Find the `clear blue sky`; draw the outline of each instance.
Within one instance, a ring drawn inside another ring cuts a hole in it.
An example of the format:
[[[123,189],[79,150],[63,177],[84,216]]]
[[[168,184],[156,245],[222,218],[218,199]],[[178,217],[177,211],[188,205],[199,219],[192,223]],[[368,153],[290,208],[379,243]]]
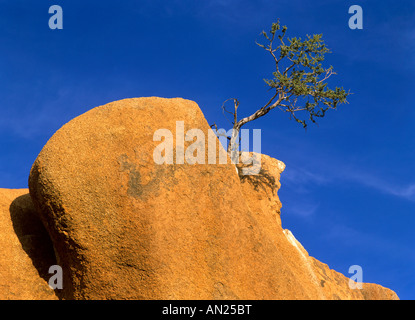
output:
[[[288,27],[288,36],[322,33],[326,43],[333,53],[326,58],[338,73],[331,81],[331,85],[341,85],[353,92],[348,104],[327,115],[317,126],[311,125],[306,132],[285,114],[275,110],[266,117],[251,123],[247,128],[262,129],[262,152],[286,162],[287,168],[282,177],[281,199],[283,203],[282,215],[283,227],[291,230],[312,256],[328,264],[331,268],[348,275],[349,266],[357,264],[363,268],[363,281],[379,283],[396,291],[402,299],[415,299],[415,106],[414,99],[415,79],[415,2],[411,0],[352,0],[263,0],[259,1],[215,0],[191,1],[168,0],[128,1],[90,1],[66,0],[44,1],[0,0],[0,188],[26,188],[30,167],[43,146],[58,128],[70,120],[93,107],[124,98],[146,96],[181,97],[197,101],[208,121],[228,128],[220,109],[224,100],[235,97],[240,100],[240,115],[248,115],[266,102],[270,95],[262,79],[271,77],[273,64],[266,52],[254,44],[261,39],[260,32],[278,18]],[[353,3],[363,7],[364,30],[350,30],[348,9]],[[55,4],[63,6],[64,30],[49,30],[49,7]]]

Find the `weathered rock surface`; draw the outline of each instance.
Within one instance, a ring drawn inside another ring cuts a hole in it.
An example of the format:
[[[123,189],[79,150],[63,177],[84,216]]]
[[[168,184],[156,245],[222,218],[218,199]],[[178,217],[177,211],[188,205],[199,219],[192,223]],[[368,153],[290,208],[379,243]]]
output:
[[[180,138],[175,135],[176,121],[184,121],[184,131],[195,128],[201,129],[207,139],[210,128],[196,103],[182,99],[140,98],[118,101],[93,109],[71,121],[58,130],[41,151],[32,168],[29,181],[30,193],[36,208],[53,242],[58,264],[63,268],[64,280],[62,298],[67,299],[312,299],[393,297],[386,289],[376,286],[365,294],[351,293],[347,286],[336,290],[336,284],[329,285],[331,280],[339,282],[339,274],[333,274],[306,253],[281,226],[280,215],[281,204],[276,193],[279,186],[279,176],[285,165],[263,155],[263,181],[247,178],[240,180],[233,164],[209,164],[208,151],[205,156],[205,164],[155,164],[153,157],[154,150],[161,142],[152,140],[156,129],[169,129],[173,134],[173,155],[181,151]],[[194,141],[184,141],[185,150]]]
[[[48,270],[50,266],[56,264],[52,245],[47,233],[36,214],[27,189],[10,190],[8,189],[0,189],[0,300],[55,300],[57,297],[54,292],[48,285],[47,279],[49,278]]]
[[[256,157],[261,160],[261,168],[259,173],[254,175],[245,175],[241,174],[241,169],[239,176],[244,197],[250,209],[256,217],[260,216],[273,222],[276,221],[277,225],[281,227],[281,212],[282,204],[277,193],[281,186],[280,181],[280,175],[285,169],[285,164],[281,161],[272,158],[264,154],[248,153],[248,158]],[[237,166],[241,168],[246,167],[241,161]]]
[[[160,142],[152,141],[156,129],[167,129],[175,133],[177,120],[184,121],[186,131],[195,128],[201,129],[207,138],[210,129],[201,111],[194,102],[180,99],[141,98],[119,101],[93,109],[71,121],[60,129],[43,148],[32,168],[29,185],[32,198],[50,234],[56,250],[58,262],[64,269],[64,299],[273,299],[283,290],[287,298],[294,298],[293,289],[298,285],[293,273],[284,263],[275,246],[263,233],[243,199],[238,176],[233,165],[210,165],[206,154],[206,164],[156,165],[153,158],[153,151]],[[286,276],[292,280],[288,282],[280,280]]]
[[[266,155],[260,155],[261,161],[261,170],[257,176],[240,176],[243,193],[249,207],[262,230],[275,244],[284,261],[294,273],[300,285],[294,289],[306,294],[308,299],[337,300],[394,300],[399,298],[394,291],[375,284],[362,283],[362,289],[350,289],[349,284],[349,279],[342,274],[330,269],[327,265],[310,256],[301,244],[288,229],[283,229],[280,216],[282,205],[277,194],[280,187],[279,177],[285,168],[285,164]],[[280,292],[278,299],[284,299],[284,293]]]

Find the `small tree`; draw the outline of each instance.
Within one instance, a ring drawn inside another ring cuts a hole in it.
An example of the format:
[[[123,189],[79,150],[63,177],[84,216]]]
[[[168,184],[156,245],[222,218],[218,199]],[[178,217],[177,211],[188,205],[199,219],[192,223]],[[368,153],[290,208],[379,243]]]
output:
[[[325,54],[330,52],[322,39],[321,34],[311,36],[307,35],[307,39],[285,37],[287,30],[286,26],[281,27],[279,21],[272,24],[269,34],[263,30],[262,34],[268,42],[264,45],[256,42],[257,45],[269,52],[275,63],[275,70],[273,74],[273,79],[264,80],[273,92],[272,96],[265,105],[258,109],[251,115],[238,120],[238,113],[239,101],[234,98],[226,100],[222,106],[223,112],[231,113],[233,128],[227,151],[233,162],[237,164],[238,150],[238,138],[241,127],[247,123],[263,116],[277,107],[282,111],[290,114],[290,118],[292,118],[306,128],[308,120],[316,124],[316,118],[323,118],[329,109],[336,109],[339,104],[347,102],[346,98],[350,93],[341,88],[329,89],[326,81],[335,73],[332,66],[325,69],[322,65]],[[225,106],[228,101],[233,101],[234,111],[228,111]],[[278,45],[274,47],[275,40]]]

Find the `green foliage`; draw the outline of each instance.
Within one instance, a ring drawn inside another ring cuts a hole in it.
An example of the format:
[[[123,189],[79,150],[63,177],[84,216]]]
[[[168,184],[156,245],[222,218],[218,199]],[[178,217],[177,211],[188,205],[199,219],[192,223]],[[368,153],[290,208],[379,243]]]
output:
[[[337,87],[333,90],[328,87],[327,79],[334,74],[332,66],[325,68],[322,64],[325,59],[325,54],[330,52],[322,39],[322,35],[318,34],[311,36],[307,35],[307,39],[297,38],[296,37],[290,38],[286,37],[287,27],[283,26],[281,27],[279,22],[273,23],[269,32],[262,31],[262,34],[268,42],[267,45],[256,43],[270,53],[274,59],[276,68],[273,74],[273,78],[264,80],[269,87],[275,91],[275,95],[266,106],[269,110],[277,106],[282,110],[289,113],[298,122],[302,124],[305,129],[308,120],[316,124],[316,118],[320,118],[325,116],[327,110],[332,109],[336,109],[339,104],[347,102],[346,98],[350,93],[341,88]],[[278,97],[278,103],[271,104],[276,97]],[[305,118],[300,118],[298,114],[306,114]],[[274,49],[274,41],[279,43]]]
[[[327,68],[323,66],[325,54],[330,52],[322,39],[321,34],[311,36],[307,35],[306,39],[286,37],[287,27],[280,25],[279,21],[272,24],[271,29],[268,33],[263,30],[262,34],[269,43],[265,44],[256,43],[270,53],[275,63],[275,70],[272,79],[265,79],[266,83],[274,93],[267,103],[249,116],[238,120],[238,113],[239,101],[235,98],[226,100],[222,106],[222,111],[233,115],[233,128],[232,135],[229,139],[228,152],[232,160],[237,157],[239,131],[243,125],[265,115],[273,109],[277,107],[288,114],[306,129],[308,120],[316,124],[316,119],[324,117],[328,109],[336,109],[339,104],[347,103],[347,98],[350,93],[339,87],[331,90],[328,86],[327,80],[335,73],[332,66]],[[231,99],[234,104],[234,112],[228,111],[225,105]],[[274,48],[274,40],[279,44]]]

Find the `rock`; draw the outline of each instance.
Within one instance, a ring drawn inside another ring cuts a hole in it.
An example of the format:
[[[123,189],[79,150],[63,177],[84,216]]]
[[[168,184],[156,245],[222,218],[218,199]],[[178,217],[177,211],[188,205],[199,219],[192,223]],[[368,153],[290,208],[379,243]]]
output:
[[[384,287],[380,285],[371,283],[363,283],[363,287],[361,291],[361,292],[363,296],[364,300],[399,300],[399,298],[397,294],[392,290]]]
[[[182,99],[166,99],[153,97],[121,100],[95,108],[72,120],[55,133],[42,150],[33,165],[29,180],[30,194],[37,211],[53,242],[58,264],[63,267],[63,299],[316,299],[334,298],[334,294],[328,294],[329,285],[322,286],[320,270],[327,271],[313,265],[313,260],[289,232],[282,229],[280,217],[281,204],[278,198],[279,175],[284,168],[284,164],[266,156],[262,156],[262,176],[240,179],[233,164],[218,164],[220,156],[226,153],[214,137],[214,144],[220,152],[213,156],[211,144],[198,164],[178,163],[179,156],[198,145],[174,133],[183,125],[183,132],[197,128],[208,141],[212,133],[197,103]],[[166,149],[164,156],[175,155],[175,164],[157,164],[153,152],[163,143],[167,146],[168,136],[162,141],[154,141],[153,137],[158,128],[172,131],[173,150]],[[365,297],[373,296],[371,288]],[[216,159],[216,164],[211,164],[211,159]]]
[[[208,138],[210,128],[196,103],[181,99],[139,98],[119,101],[95,108],[69,122],[56,132],[41,151],[32,168],[29,181],[30,193],[54,244],[59,265],[63,267],[64,279],[63,298],[68,299],[274,299],[282,291],[287,298],[306,297],[299,292],[294,295],[294,288],[298,286],[294,274],[284,263],[274,244],[264,234],[244,201],[235,167],[231,164],[219,165],[208,164],[208,153],[205,164],[156,165],[152,154],[161,141],[152,141],[155,130],[163,128],[175,132],[177,119],[185,123],[185,132],[193,128],[200,128]],[[289,277],[290,282],[281,280]]]
[[[57,298],[54,291],[48,286],[48,280],[50,276],[48,272],[50,266],[56,264],[52,243],[46,231],[37,216],[27,189],[10,190],[8,189],[0,189],[0,300],[56,300]]]
[[[376,284],[362,284],[363,289],[350,289],[349,284],[349,279],[342,274],[330,269],[327,265],[310,256],[301,244],[288,229],[283,229],[281,223],[281,203],[278,197],[277,192],[281,186],[279,180],[281,174],[285,168],[285,164],[266,155],[260,155],[261,161],[261,170],[257,176],[240,176],[244,197],[262,229],[275,244],[284,261],[293,272],[301,285],[297,289],[302,291],[309,299],[332,300],[394,300],[399,299],[395,292]],[[281,291],[276,299],[283,299],[285,294]]]
[[[281,219],[280,217],[282,205],[278,196],[277,193],[281,186],[280,181],[280,175],[285,169],[285,164],[281,161],[272,158],[266,155],[254,153],[244,153],[244,156],[251,158],[256,157],[261,160],[261,167],[259,173],[255,175],[245,175],[239,170],[240,174],[239,175],[242,187],[242,191],[251,211],[257,215],[265,216],[273,222],[276,220],[278,225],[281,226]],[[240,168],[246,167],[240,159],[240,164],[236,165]]]

